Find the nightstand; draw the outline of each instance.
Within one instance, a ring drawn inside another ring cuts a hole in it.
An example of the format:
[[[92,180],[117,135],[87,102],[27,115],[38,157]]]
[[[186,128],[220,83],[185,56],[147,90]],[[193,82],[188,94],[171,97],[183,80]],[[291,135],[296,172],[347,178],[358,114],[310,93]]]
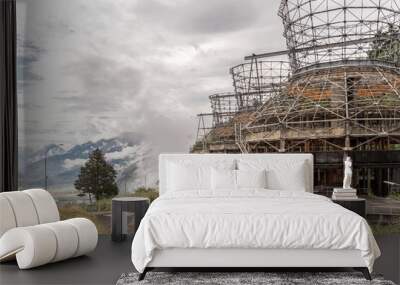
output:
[[[360,198],[356,198],[358,199],[338,200],[334,200],[332,199],[333,202],[338,204],[345,208],[354,212],[358,214],[364,218],[366,218],[366,199]]]
[[[118,197],[112,199],[112,241],[122,241],[126,239],[129,234],[129,230],[131,230],[131,235],[135,234],[137,229],[149,206],[149,199],[140,197]]]

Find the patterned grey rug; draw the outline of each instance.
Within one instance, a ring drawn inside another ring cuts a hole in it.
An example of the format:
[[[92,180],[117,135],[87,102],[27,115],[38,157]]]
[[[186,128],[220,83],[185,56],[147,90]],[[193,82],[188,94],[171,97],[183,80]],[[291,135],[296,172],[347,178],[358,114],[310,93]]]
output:
[[[123,274],[118,280],[116,285],[139,285],[154,284],[161,285],[165,284],[180,285],[189,284],[236,285],[256,284],[279,285],[313,284],[336,285],[356,285],[360,284],[377,285],[395,285],[395,283],[384,279],[380,276],[374,276],[372,281],[365,280],[361,273],[355,272],[320,272],[316,273],[308,272],[281,272],[277,273],[271,272],[214,272],[148,272],[144,280],[138,282],[138,273],[133,273]]]

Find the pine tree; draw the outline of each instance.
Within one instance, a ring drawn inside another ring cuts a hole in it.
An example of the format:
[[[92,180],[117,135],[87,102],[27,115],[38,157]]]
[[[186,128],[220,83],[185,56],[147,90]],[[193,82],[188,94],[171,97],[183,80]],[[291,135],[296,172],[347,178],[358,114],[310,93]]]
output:
[[[116,172],[111,164],[107,163],[101,150],[95,149],[89,156],[88,160],[83,167],[81,167],[79,176],[78,177],[74,184],[75,188],[81,192],[88,193],[91,201],[91,195],[95,196],[97,201],[102,198],[114,196],[118,194],[118,188],[115,180],[116,178]]]

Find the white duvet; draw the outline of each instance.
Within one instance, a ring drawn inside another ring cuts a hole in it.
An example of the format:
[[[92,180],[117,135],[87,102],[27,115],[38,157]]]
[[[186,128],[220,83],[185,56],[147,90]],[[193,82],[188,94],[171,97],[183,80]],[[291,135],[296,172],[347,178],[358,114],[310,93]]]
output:
[[[154,201],[142,221],[134,238],[132,246],[132,261],[136,269],[141,273],[152,258],[155,249],[176,248],[241,248],[340,249],[359,249],[367,266],[372,273],[373,261],[380,256],[380,251],[365,219],[354,213],[345,209],[322,196],[304,192],[268,190],[244,190],[227,193],[220,193],[219,196],[203,194],[187,191],[178,194],[165,194]]]

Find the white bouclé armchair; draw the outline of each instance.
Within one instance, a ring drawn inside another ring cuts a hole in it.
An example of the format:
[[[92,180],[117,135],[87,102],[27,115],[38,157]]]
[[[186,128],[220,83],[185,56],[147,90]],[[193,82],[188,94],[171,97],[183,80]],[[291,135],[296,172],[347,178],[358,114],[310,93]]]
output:
[[[90,220],[83,218],[76,218],[60,221],[59,211],[55,202],[50,193],[42,189],[30,189],[30,190],[7,192],[0,193],[0,262],[12,259],[16,259],[20,269],[27,269],[62,260],[86,254],[94,250],[97,244],[98,234],[96,227]]]

